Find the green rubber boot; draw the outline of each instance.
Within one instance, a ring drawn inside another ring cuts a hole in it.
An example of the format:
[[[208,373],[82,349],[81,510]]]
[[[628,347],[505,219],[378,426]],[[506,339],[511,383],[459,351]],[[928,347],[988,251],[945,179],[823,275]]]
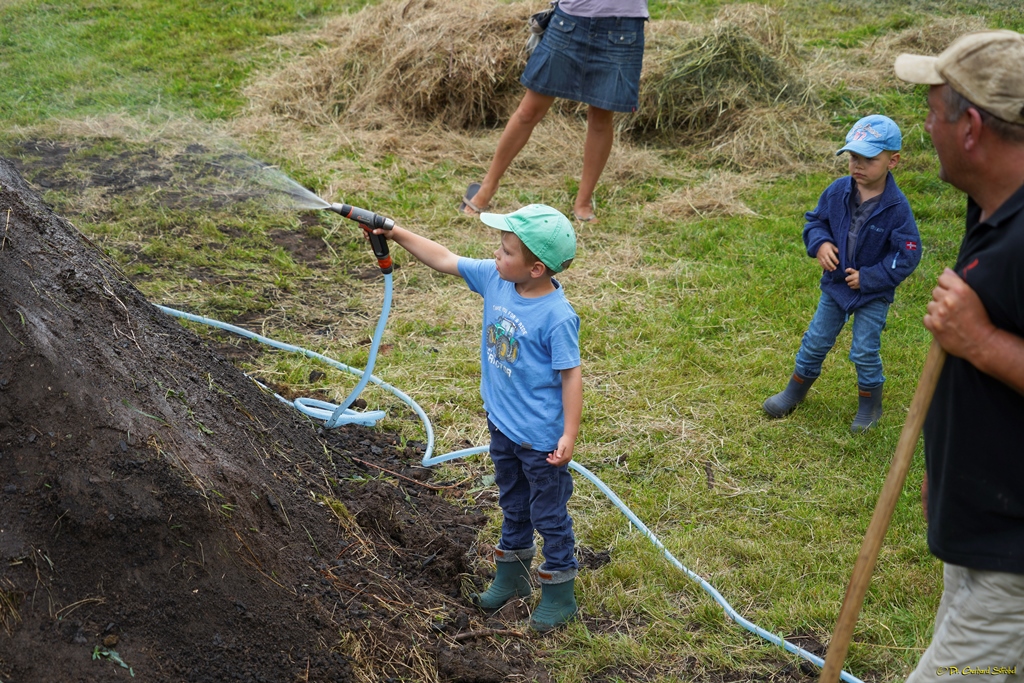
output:
[[[476,606],[487,611],[497,610],[510,600],[517,597],[528,597],[532,592],[530,581],[530,566],[536,551],[536,545],[529,548],[514,550],[495,549],[496,570],[495,577],[490,586],[482,593],[470,594],[469,599]]]
[[[559,583],[545,583],[541,573],[541,600],[532,613],[530,619],[530,626],[535,632],[546,633],[565,625],[577,616],[578,610],[574,592],[575,578]]]

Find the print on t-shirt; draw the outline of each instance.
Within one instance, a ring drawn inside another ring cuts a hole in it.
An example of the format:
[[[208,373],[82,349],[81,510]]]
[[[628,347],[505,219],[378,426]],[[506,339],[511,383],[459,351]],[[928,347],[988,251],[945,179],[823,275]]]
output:
[[[488,361],[503,371],[506,375],[511,376],[511,370],[509,366],[514,365],[519,357],[520,349],[520,339],[526,332],[525,327],[515,314],[503,307],[494,306],[500,317],[486,327],[486,341]]]

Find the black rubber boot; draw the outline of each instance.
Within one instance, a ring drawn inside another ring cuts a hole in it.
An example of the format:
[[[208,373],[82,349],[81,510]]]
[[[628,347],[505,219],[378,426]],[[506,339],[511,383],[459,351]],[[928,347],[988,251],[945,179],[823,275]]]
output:
[[[805,378],[794,372],[789,381],[786,388],[781,392],[772,396],[765,400],[762,407],[769,416],[776,418],[780,418],[792,412],[800,402],[804,400],[809,389],[816,378]]]
[[[544,583],[541,577],[541,600],[530,616],[530,627],[537,632],[545,633],[561,627],[576,617],[578,609],[574,593],[575,578],[559,583]]]
[[[536,545],[529,548],[514,550],[495,549],[496,568],[495,579],[484,593],[473,593],[468,597],[477,607],[489,611],[497,610],[510,600],[517,597],[527,597],[533,592],[530,583],[530,567],[536,551]]]
[[[876,425],[882,413],[882,404],[883,384],[870,388],[859,386],[858,405],[858,411],[851,426],[851,432],[858,433],[867,431]]]

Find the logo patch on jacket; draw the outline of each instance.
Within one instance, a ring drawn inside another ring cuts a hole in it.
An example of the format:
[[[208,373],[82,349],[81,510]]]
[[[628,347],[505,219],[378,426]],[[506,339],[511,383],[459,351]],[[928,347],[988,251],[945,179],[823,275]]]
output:
[[[972,262],[962,269],[961,274],[961,278],[966,281],[967,279],[968,272],[974,268],[979,264],[979,259],[975,258]]]
[[[917,242],[911,241],[905,241],[905,248],[909,251],[916,251],[918,247]]]

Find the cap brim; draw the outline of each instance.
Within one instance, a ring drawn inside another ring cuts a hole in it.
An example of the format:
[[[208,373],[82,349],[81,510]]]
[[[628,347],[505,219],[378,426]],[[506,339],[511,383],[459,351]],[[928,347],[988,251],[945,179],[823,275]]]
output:
[[[872,159],[885,151],[882,147],[861,142],[851,142],[836,152],[836,157],[845,152],[852,152],[869,159]]]
[[[487,226],[501,230],[507,231],[511,231],[511,230],[504,214],[490,213],[481,213],[478,218]]]
[[[938,57],[904,54],[900,54],[894,62],[894,70],[897,77],[904,81],[917,84],[940,85],[947,81],[937,72]]]

